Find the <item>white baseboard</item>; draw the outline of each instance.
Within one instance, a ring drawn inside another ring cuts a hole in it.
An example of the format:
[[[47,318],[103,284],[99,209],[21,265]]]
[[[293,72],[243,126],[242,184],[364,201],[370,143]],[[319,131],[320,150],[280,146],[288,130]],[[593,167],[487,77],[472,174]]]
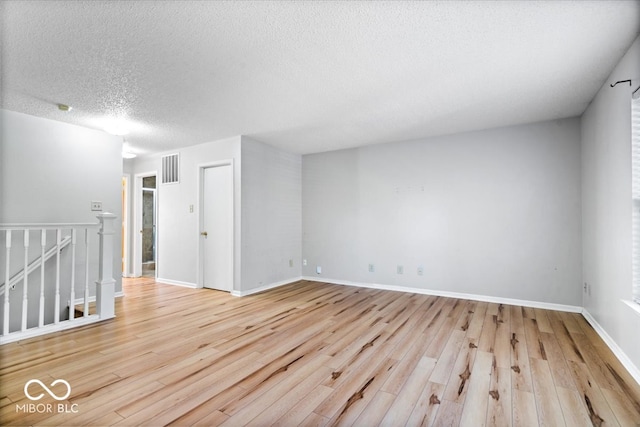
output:
[[[640,384],[640,370],[589,313],[584,307],[551,303],[506,298],[444,291],[388,285],[377,284],[361,283],[310,276],[303,276],[302,280],[321,282],[334,284],[369,288],[422,294],[464,299],[487,302],[506,304],[568,312],[581,313],[599,335],[637,383]]]
[[[583,316],[603,340],[637,383],[640,384],[640,370],[608,334],[589,312],[585,309],[583,309],[582,314]]]
[[[361,287],[375,289],[395,291],[438,296],[478,301],[521,306],[577,313],[582,313],[583,308],[578,306],[551,303],[489,296],[446,291],[390,285],[354,282],[309,276],[303,276],[302,280],[321,282],[342,285]]]
[[[289,284],[294,283],[303,279],[303,278],[299,276],[292,278],[286,279],[282,281],[276,282],[256,288],[243,291],[239,291],[235,290],[231,291],[231,295],[239,297],[245,296],[261,292]]]
[[[231,291],[231,295],[241,297],[265,291],[302,280],[375,289],[422,294],[478,301],[521,306],[569,312],[581,313],[599,335],[637,383],[640,384],[640,370],[590,314],[587,310],[582,307],[577,306],[534,301],[489,296],[419,288],[414,288],[401,286],[356,282],[310,276],[302,276],[288,279],[245,291]],[[195,284],[157,278],[156,281],[175,285],[196,288]],[[122,291],[115,295],[122,296]],[[78,304],[84,300],[77,300]]]
[[[154,280],[158,283],[160,283],[178,286],[190,288],[198,288],[197,284],[188,282],[179,281],[161,278],[159,277]]]
[[[79,305],[84,304],[84,298],[78,298],[74,300],[74,305]],[[115,293],[115,297],[118,298],[124,297],[125,295],[123,291],[120,291]],[[89,302],[95,302],[96,300],[96,296],[94,295],[95,296],[90,296],[88,299]]]

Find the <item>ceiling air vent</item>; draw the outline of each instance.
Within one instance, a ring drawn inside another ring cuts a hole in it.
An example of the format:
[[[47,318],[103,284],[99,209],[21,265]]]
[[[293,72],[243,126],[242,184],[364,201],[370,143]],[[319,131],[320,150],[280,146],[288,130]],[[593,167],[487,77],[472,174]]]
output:
[[[177,183],[179,182],[179,153],[163,156],[162,157],[162,184]]]

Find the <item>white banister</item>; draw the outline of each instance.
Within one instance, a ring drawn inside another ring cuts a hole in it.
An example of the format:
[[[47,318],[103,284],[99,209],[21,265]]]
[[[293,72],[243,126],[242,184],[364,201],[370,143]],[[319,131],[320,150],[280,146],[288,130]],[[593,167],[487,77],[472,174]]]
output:
[[[0,290],[4,303],[0,340],[1,344],[74,327],[81,326],[115,317],[115,284],[113,268],[115,246],[114,241],[116,215],[106,212],[97,216],[99,223],[17,224],[0,224],[0,233],[4,233],[5,243],[5,255],[4,272],[0,271],[0,280],[4,278],[4,283],[0,284]],[[75,316],[76,286],[80,289],[84,288],[83,298],[79,300],[84,306],[83,317]],[[90,283],[95,283],[96,314],[89,314],[89,303],[95,299],[91,295]],[[39,268],[40,289],[36,288],[37,279],[28,277]],[[20,285],[21,289],[22,311],[18,295],[11,296],[14,289]],[[11,255],[12,250],[24,251],[24,259]],[[18,248],[13,240],[19,241],[15,233],[19,233],[24,248]],[[81,278],[82,270],[81,263],[84,254],[84,285]],[[68,312],[60,304],[68,299]],[[71,250],[62,254],[62,249],[71,244]],[[89,236],[97,232],[98,242]],[[97,258],[89,259],[97,248]],[[85,248],[79,248],[84,239]],[[46,263],[55,256],[55,262]],[[54,245],[47,249],[47,243]]]
[[[89,230],[85,228],[85,260],[88,260],[85,264],[85,280],[84,299],[83,316],[87,318],[89,311],[89,261],[88,263],[89,257]]]
[[[9,284],[10,270],[10,254],[11,250],[12,234],[11,230],[7,230],[5,236],[6,257],[5,258],[5,284]],[[3,336],[8,335],[9,331],[9,314],[10,310],[9,295],[9,289],[5,287],[4,298],[4,305],[3,328]]]
[[[74,306],[75,298],[75,272],[76,240],[76,229],[72,229],[71,240],[72,255],[71,256],[71,274],[70,297],[69,316],[69,320],[73,320],[75,313],[75,304]]]
[[[65,236],[62,240],[60,248],[55,245],[44,253],[44,258],[42,255],[35,260],[30,263],[26,271],[27,274],[30,274],[37,269],[38,269],[43,261],[47,261],[54,256],[57,250],[61,250],[70,244],[71,240],[71,236]],[[24,280],[25,269],[20,270],[20,271],[10,278],[8,285],[11,290],[15,289],[16,284]],[[5,282],[0,285],[0,294],[3,294],[7,285]],[[46,231],[45,229],[40,231]]]
[[[59,248],[61,247],[61,229],[56,229],[56,246],[58,249],[56,252],[56,275],[55,279],[54,314],[54,324],[58,324],[60,320],[60,252]]]
[[[41,327],[44,325],[44,309],[45,299],[44,295],[45,281],[45,270],[44,265],[41,265],[40,286],[39,314],[38,322],[38,326]],[[44,264],[45,260],[46,252],[46,230],[42,229],[41,232],[41,264]]]
[[[28,274],[25,274],[23,278],[23,298],[22,315],[21,330],[24,332],[27,328],[28,301]],[[23,233],[24,241],[24,271],[28,270],[29,259],[28,261],[29,241],[29,230],[25,229]]]
[[[92,223],[0,223],[0,230],[22,230],[27,229],[34,230],[32,229],[47,230],[67,229],[78,228],[95,228],[100,224]]]
[[[115,281],[113,277],[113,237],[115,233],[114,222],[116,215],[106,212],[96,216],[100,222],[99,241],[99,268],[98,279],[96,282],[96,296],[97,312],[101,319],[105,319],[115,317]]]

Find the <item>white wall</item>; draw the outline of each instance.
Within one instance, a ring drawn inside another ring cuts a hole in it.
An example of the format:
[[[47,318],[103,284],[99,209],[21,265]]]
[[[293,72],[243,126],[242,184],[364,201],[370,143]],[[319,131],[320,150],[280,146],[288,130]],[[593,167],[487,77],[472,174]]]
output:
[[[572,305],[581,305],[580,131],[578,119],[567,119],[428,139],[420,141],[389,144],[303,156],[303,257],[309,261],[302,275],[373,284],[378,284]],[[404,275],[395,274],[397,265],[404,266]],[[423,277],[416,274],[419,266],[425,268]],[[315,274],[316,264],[322,267],[322,275]],[[375,273],[368,272],[369,263],[375,264]]]
[[[102,201],[104,211],[115,213],[119,218],[121,211],[122,139],[103,132],[5,110],[0,110],[0,223],[56,223],[89,222],[97,223],[96,213],[90,210],[90,201]],[[121,237],[119,232],[114,235],[114,262],[113,266],[116,292],[121,291]],[[91,264],[91,277],[97,279],[97,264]],[[83,296],[83,287],[77,286],[76,297]],[[5,267],[3,261],[0,270]]]
[[[249,138],[237,137],[216,141],[176,150],[180,155],[180,183],[167,185],[159,184],[157,193],[158,201],[158,278],[165,281],[184,284],[197,285],[198,279],[197,249],[199,240],[198,215],[198,167],[202,164],[229,159],[234,159],[234,195],[235,199],[234,228],[235,269],[233,291],[240,294],[253,290],[300,277],[301,237],[301,156],[294,154],[286,153]],[[137,174],[160,170],[160,155],[140,159],[136,158],[131,164],[132,182]],[[189,212],[189,205],[194,205],[194,213]],[[294,267],[289,267],[289,259],[294,260]]]
[[[199,165],[211,162],[230,159],[234,159],[234,244],[236,264],[234,270],[234,289],[241,288],[241,175],[240,136],[183,148],[171,152],[180,154],[180,182],[176,184],[164,184],[160,182],[161,154],[141,159],[133,159],[132,181],[136,181],[134,175],[154,171],[158,172],[157,197],[157,231],[158,235],[157,254],[157,275],[160,280],[195,286],[198,284],[198,246],[199,242],[198,193]],[[191,205],[195,206],[192,213],[189,209]]]
[[[301,220],[302,216],[301,195],[301,156],[284,152],[262,143],[243,136],[242,143],[242,292],[296,279],[301,276]],[[293,260],[293,267],[289,266],[289,260]]]
[[[640,369],[640,342],[638,332],[640,328],[640,316],[620,300],[630,300],[632,295],[631,164],[631,92],[640,85],[640,37],[634,43],[616,67],[582,117],[582,147],[583,281],[591,287],[591,292],[584,295],[584,307],[603,328],[636,366],[636,370]],[[609,84],[619,80],[633,79],[633,87],[621,83],[612,89]]]

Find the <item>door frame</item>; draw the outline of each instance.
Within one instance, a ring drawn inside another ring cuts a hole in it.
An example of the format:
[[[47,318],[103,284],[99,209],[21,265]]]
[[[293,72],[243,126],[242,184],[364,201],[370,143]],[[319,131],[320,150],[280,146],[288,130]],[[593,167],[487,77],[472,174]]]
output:
[[[134,183],[134,196],[135,228],[133,232],[133,241],[134,245],[133,256],[133,277],[141,277],[142,273],[142,234],[138,231],[142,229],[142,198],[143,178],[154,176],[158,177],[157,171],[146,172],[135,174]],[[159,255],[158,239],[159,231],[159,210],[157,209],[159,196],[158,185],[158,180],[156,179],[155,203],[156,208],[154,213],[156,225],[155,236],[156,263],[155,276],[158,277],[158,269],[159,265],[158,261]]]
[[[130,181],[131,181],[129,173],[123,173],[123,186],[122,190],[124,194],[123,197],[123,205],[122,209],[123,213],[122,224],[122,237],[123,241],[122,245],[123,251],[122,255],[123,265],[123,271],[122,273],[123,277],[131,277],[130,266],[130,260],[129,256],[130,252],[130,234],[131,236],[130,227]]]
[[[144,201],[144,193],[149,191],[152,195],[153,199],[153,205],[152,209],[153,219],[152,234],[153,244],[152,253],[153,251],[154,273],[154,278],[157,278],[157,260],[158,256],[157,247],[157,225],[158,221],[157,216],[157,192],[158,194],[157,188],[148,188],[142,187],[143,203]],[[144,207],[142,207],[142,213],[144,217]],[[142,225],[144,230],[144,224],[142,224]],[[141,252],[141,259],[142,257],[142,250]]]
[[[205,169],[219,167],[229,166],[231,175],[230,185],[228,189],[230,196],[230,207],[231,231],[229,234],[229,252],[230,250],[229,276],[231,279],[231,292],[235,291],[235,247],[234,243],[235,231],[235,182],[234,159],[226,159],[218,161],[203,163],[197,165],[197,172],[198,176],[197,185],[198,204],[197,211],[197,238],[198,242],[197,249],[197,277],[196,288],[204,288],[204,240],[199,233],[203,230],[204,220],[204,177]]]

